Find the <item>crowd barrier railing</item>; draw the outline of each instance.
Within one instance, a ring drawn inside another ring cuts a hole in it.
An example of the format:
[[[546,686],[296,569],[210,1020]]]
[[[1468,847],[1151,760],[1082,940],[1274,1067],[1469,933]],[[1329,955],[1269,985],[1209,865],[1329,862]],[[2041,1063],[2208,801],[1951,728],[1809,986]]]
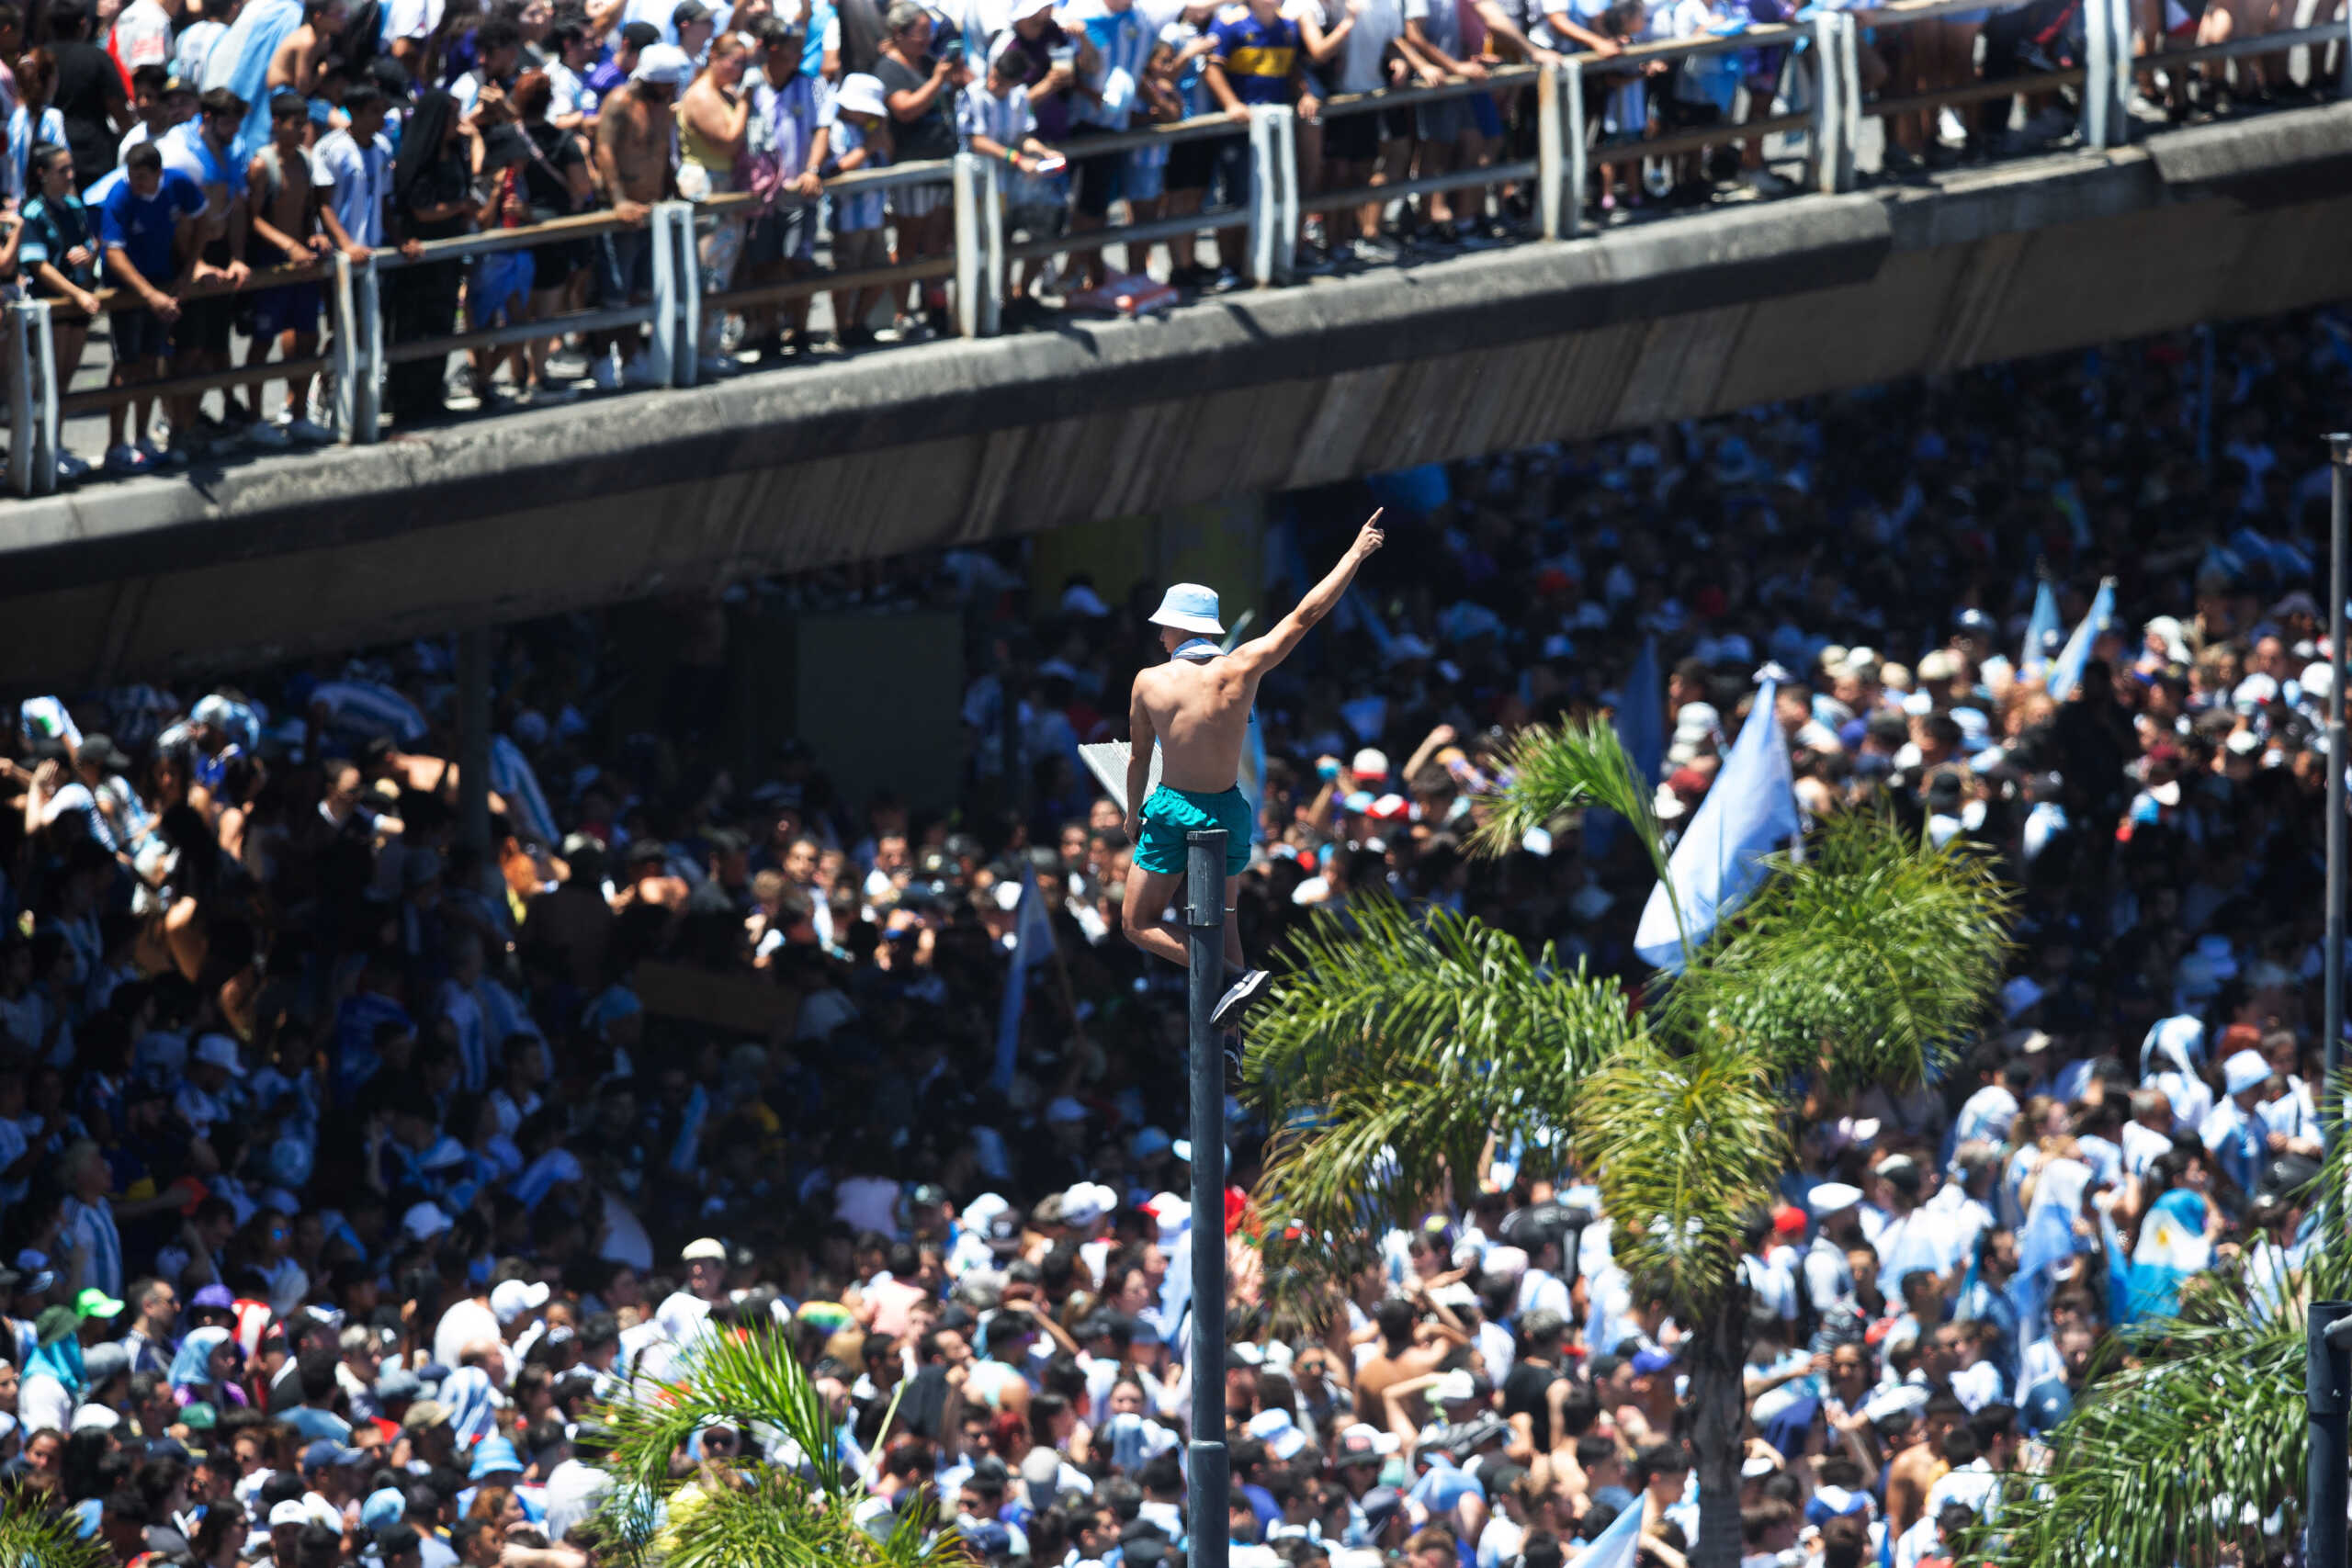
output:
[[[1532,108],[1533,155],[1352,188],[1302,191],[1296,112],[1287,106],[1261,106],[1091,138],[1066,149],[1074,159],[1209,138],[1245,137],[1249,186],[1218,209],[1016,240],[1009,234],[1003,164],[968,153],[838,175],[821,186],[830,197],[925,185],[948,186],[955,236],[948,254],[901,258],[889,265],[722,288],[703,276],[698,238],[718,223],[745,218],[752,197],[740,193],[651,204],[642,221],[650,234],[650,288],[643,300],[390,343],[384,308],[388,276],[408,267],[458,264],[506,249],[572,240],[601,242],[631,224],[607,210],[424,243],[412,256],[393,248],[253,272],[245,291],[311,280],[327,284],[328,343],[319,355],[121,387],[76,388],[60,381],[53,351],[58,318],[75,314],[62,299],[22,299],[7,309],[8,485],[20,497],[55,491],[63,416],[294,377],[324,375],[338,441],[369,445],[382,438],[384,374],[390,366],[561,336],[646,330],[645,378],[668,388],[697,381],[705,317],[834,292],[948,280],[960,336],[990,336],[1002,330],[1009,264],[1238,230],[1247,236],[1238,271],[1258,287],[1293,281],[1305,217],[1466,188],[1530,187],[1536,231],[1547,242],[1578,238],[1588,224],[1596,168],[1787,135],[1804,139],[1804,189],[1832,195],[1854,188],[1861,121],[2074,88],[2084,148],[2101,152],[2129,140],[2133,87],[2151,73],[2307,48],[2315,81],[2332,47],[2339,96],[2352,96],[2352,7],[2337,21],[2193,48],[2138,52],[2130,0],[2083,0],[2080,64],[1866,100],[1860,85],[1861,30],[1901,28],[1981,8],[1981,0],[1893,0],[1868,9],[1806,8],[1792,22],[1556,56],[1471,77],[1332,97],[1319,107],[1322,120],[1488,93]],[[1610,140],[1598,134],[1607,95],[1663,62],[1685,62],[1735,51],[1781,51],[1773,97],[1791,102],[1787,113],[1762,113],[1743,85],[1732,112],[1716,123]],[[102,312],[140,308],[128,290],[98,290]],[[216,279],[187,291],[192,296],[229,291]]]

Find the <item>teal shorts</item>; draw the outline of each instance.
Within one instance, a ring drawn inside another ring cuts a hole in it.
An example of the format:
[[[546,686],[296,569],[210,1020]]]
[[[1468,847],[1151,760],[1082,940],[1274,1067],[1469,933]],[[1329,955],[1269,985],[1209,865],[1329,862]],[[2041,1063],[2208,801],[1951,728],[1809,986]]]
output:
[[[1142,841],[1136,846],[1133,863],[1148,873],[1182,876],[1188,871],[1188,832],[1221,827],[1227,831],[1226,875],[1238,875],[1250,863],[1252,842],[1252,818],[1250,806],[1237,786],[1213,795],[1175,789],[1162,784],[1146,800],[1142,813]]]

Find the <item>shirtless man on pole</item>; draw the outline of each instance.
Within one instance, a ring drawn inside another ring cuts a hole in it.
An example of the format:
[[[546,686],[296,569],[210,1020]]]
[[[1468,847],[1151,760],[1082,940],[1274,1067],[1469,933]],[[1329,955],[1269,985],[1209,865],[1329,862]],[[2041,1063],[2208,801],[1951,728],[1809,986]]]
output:
[[[1188,950],[1182,938],[1163,929],[1160,917],[1188,867],[1187,832],[1220,827],[1227,830],[1225,906],[1229,917],[1235,907],[1239,875],[1250,862],[1253,839],[1250,807],[1236,784],[1241,751],[1259,684],[1341,600],[1358,569],[1385,542],[1376,511],[1339,564],[1268,633],[1224,655],[1214,638],[1223,635],[1216,592],[1196,584],[1170,587],[1151,622],[1159,626],[1169,662],[1137,672],[1131,700],[1127,832],[1134,845],[1134,873],[1126,881],[1123,919],[1128,940],[1145,952],[1185,966]],[[1227,1029],[1272,984],[1268,971],[1245,968],[1237,921],[1225,920],[1225,966],[1238,976],[1218,1003],[1212,1021]],[[1144,800],[1155,738],[1162,756],[1162,784]]]

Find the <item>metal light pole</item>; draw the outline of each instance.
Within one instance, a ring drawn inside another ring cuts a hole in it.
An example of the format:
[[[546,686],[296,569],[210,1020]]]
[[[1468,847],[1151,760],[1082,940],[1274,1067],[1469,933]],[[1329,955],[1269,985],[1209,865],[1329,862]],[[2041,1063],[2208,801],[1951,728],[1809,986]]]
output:
[[[2347,1501],[2347,1412],[2352,1410],[2352,1302],[2312,1302],[2307,1308],[2306,1393],[2308,1434],[2306,1548],[2304,1561],[2311,1568],[2346,1568],[2346,1540]]]
[[[1224,976],[1226,829],[1189,831],[1187,896],[1192,1172],[1193,1321],[1191,1354],[1193,1399],[1188,1488],[1192,1568],[1227,1568],[1229,1558],[1229,1456],[1226,1441],[1225,1312],[1226,1302],[1225,1150],[1223,1056],[1211,1021]]]
[[[2341,1224],[2341,1180],[2335,1172],[2341,1106],[2336,1098],[2342,1050],[2346,845],[2346,758],[2344,749],[2348,520],[2352,520],[2352,433],[2328,435],[2331,459],[2331,529],[2328,607],[2330,683],[2324,723],[2328,774],[2324,846],[2326,909],[2324,951],[2324,1077],[2321,1101],[2324,1143],[2321,1217],[2323,1229]]]

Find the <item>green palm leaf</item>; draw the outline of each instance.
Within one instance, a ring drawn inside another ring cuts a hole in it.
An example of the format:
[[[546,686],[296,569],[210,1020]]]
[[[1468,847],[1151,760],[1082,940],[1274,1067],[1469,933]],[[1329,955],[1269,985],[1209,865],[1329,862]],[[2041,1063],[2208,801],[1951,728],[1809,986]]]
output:
[[[1294,965],[1252,1021],[1249,1067],[1281,1126],[1270,1147],[1259,1201],[1269,1220],[1316,1234],[1351,1235],[1378,1218],[1399,1218],[1470,1173],[1490,1132],[1529,1138],[1532,1175],[1557,1167],[1579,1077],[1640,1032],[1617,985],[1577,969],[1564,972],[1552,948],[1532,959],[1510,934],[1441,909],[1422,918],[1383,897],[1352,904],[1344,919],[1320,914],[1294,946]]]
[[[854,1511],[865,1495],[861,1482],[841,1465],[834,1422],[782,1328],[763,1325],[745,1331],[705,1332],[682,1353],[672,1378],[640,1378],[596,1413],[611,1450],[606,1465],[617,1483],[602,1516],[634,1561],[661,1561],[671,1568],[800,1568],[804,1564],[845,1564],[852,1568],[923,1568],[967,1560],[953,1537],[929,1540],[934,1520],[925,1507],[906,1512],[887,1540],[876,1540],[854,1523]],[[755,1469],[741,1486],[712,1489],[671,1476],[671,1458],[698,1431],[717,1422],[747,1428],[763,1442],[786,1441],[801,1456],[799,1467]]]
[[[97,1538],[82,1536],[73,1518],[51,1511],[42,1494],[12,1490],[0,1497],[0,1563],[14,1568],[110,1568],[116,1559]]]
[[[1679,1034],[1726,1028],[1755,1042],[1783,1075],[1826,1072],[1834,1089],[1871,1082],[1909,1085],[1980,1028],[2004,972],[2014,897],[1982,854],[1955,840],[1939,849],[1905,829],[1884,809],[1838,813],[1805,840],[1801,854],[1775,856],[1772,874],[1690,972],[1669,987],[1665,1004]]]
[[[1741,1225],[1751,1210],[1769,1201],[1790,1151],[1770,1065],[1734,1039],[1709,1039],[1679,1055],[1670,1054],[1650,1036],[1636,1037],[1589,1079],[1579,1094],[1574,1146],[1579,1162],[1599,1186],[1603,1210],[1616,1218],[1611,1239],[1611,1257],[1630,1276],[1638,1296],[1664,1295],[1685,1322],[1715,1308],[1733,1279],[1741,1255]]]
[[[1633,826],[1662,881],[1666,877],[1667,859],[1651,789],[1607,721],[1569,719],[1555,726],[1532,725],[1513,739],[1498,759],[1503,783],[1478,801],[1478,825],[1470,840],[1474,852],[1497,856],[1517,851],[1531,829],[1549,827],[1565,812],[1579,807],[1601,807],[1616,812]]]

